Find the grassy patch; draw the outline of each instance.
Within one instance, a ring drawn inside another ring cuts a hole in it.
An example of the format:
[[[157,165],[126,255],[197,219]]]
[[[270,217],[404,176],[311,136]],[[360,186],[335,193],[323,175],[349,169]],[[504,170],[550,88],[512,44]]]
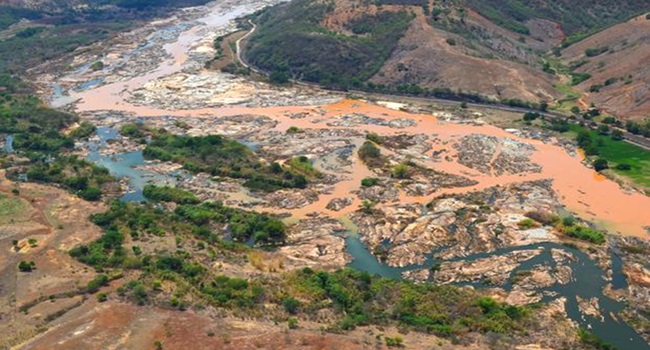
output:
[[[635,145],[622,141],[617,141],[606,135],[602,135],[595,131],[589,130],[591,137],[595,142],[599,157],[606,159],[608,161],[610,169],[617,174],[629,178],[635,183],[650,189],[650,152],[643,149]],[[570,128],[572,132],[576,133],[586,128],[571,124]],[[615,167],[620,164],[629,164],[630,170],[620,170]]]
[[[0,223],[5,224],[10,222],[21,221],[28,218],[30,214],[29,209],[29,205],[23,200],[17,197],[0,194]]]

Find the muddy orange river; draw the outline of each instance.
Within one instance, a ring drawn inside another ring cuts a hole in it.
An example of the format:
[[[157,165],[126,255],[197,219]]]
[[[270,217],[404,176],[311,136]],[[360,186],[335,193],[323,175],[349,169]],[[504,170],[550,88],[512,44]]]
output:
[[[385,126],[360,124],[354,128],[386,135],[400,133],[418,133],[434,136],[438,139],[431,152],[444,148],[449,152],[453,142],[464,135],[481,134],[513,139],[531,144],[536,148],[530,160],[542,167],[542,172],[499,176],[481,173],[454,161],[418,160],[435,170],[468,177],[478,182],[475,186],[442,190],[428,197],[411,197],[401,194],[400,201],[425,203],[444,194],[456,194],[479,190],[498,185],[503,186],[514,183],[546,179],[553,179],[553,187],[560,200],[570,211],[607,229],[621,234],[649,238],[645,228],[650,226],[650,197],[635,192],[629,193],[622,190],[618,184],[605,178],[581,163],[582,156],[572,157],[561,147],[536,140],[523,139],[494,126],[486,125],[476,126],[441,122],[435,116],[414,114],[398,111],[377,105],[355,100],[345,100],[335,104],[320,106],[325,112],[315,121],[311,119],[291,119],[288,114],[314,111],[314,107],[299,106],[254,108],[240,107],[230,107],[189,110],[166,110],[129,104],[121,98],[120,91],[142,84],[146,79],[137,79],[126,86],[108,85],[79,94],[74,97],[82,99],[77,105],[78,111],[106,110],[117,110],[143,116],[173,115],[181,118],[185,116],[201,116],[207,118],[215,118],[234,115],[251,114],[267,116],[277,121],[276,130],[283,131],[290,126],[296,126],[302,129],[326,128],[330,129],[343,128],[324,124],[331,118],[345,114],[358,113],[387,120],[408,118],[416,121],[415,126],[398,129]],[[294,218],[300,218],[311,212],[329,212],[325,207],[332,198],[355,197],[350,192],[359,189],[360,180],[374,174],[358,160],[347,179],[337,183],[331,194],[321,195],[318,201],[302,208],[292,211]],[[354,203],[339,213],[328,213],[338,216],[357,209],[359,202],[358,198]],[[441,144],[445,141],[450,141],[445,146]]]
[[[329,119],[345,114],[361,113],[370,117],[387,119],[412,119],[416,122],[414,126],[398,129],[385,126],[361,124],[354,127],[359,130],[376,132],[384,135],[400,133],[426,134],[431,140],[436,139],[430,153],[444,149],[453,161],[436,161],[431,156],[418,160],[433,169],[470,178],[478,182],[476,186],[441,190],[428,197],[410,197],[404,194],[400,195],[400,201],[425,203],[441,195],[475,191],[498,185],[505,186],[509,184],[533,180],[552,179],[554,189],[561,202],[571,211],[583,218],[590,220],[607,229],[622,234],[650,238],[644,227],[650,227],[650,197],[635,192],[627,193],[614,182],[604,178],[582,164],[581,156],[572,157],[561,147],[540,141],[520,138],[501,129],[490,125],[473,126],[443,122],[431,115],[412,114],[360,101],[344,100],[335,104],[320,106],[293,106],[258,108],[228,107],[185,110],[170,110],[146,106],[134,105],[126,101],[129,93],[156,79],[179,72],[188,58],[186,53],[194,42],[201,38],[200,26],[183,32],[176,41],[165,45],[164,49],[171,57],[160,64],[158,68],[142,75],[120,82],[105,85],[81,92],[70,92],[72,99],[77,100],[76,107],[77,112],[104,111],[117,111],[130,113],[140,116],[174,116],[180,118],[187,116],[214,118],[233,115],[250,114],[267,116],[277,121],[276,131],[285,131],[290,125],[306,129],[323,128],[334,129],[339,127],[326,125]],[[455,160],[452,146],[460,137],[471,134],[481,134],[513,139],[533,145],[535,150],[530,160],[541,167],[541,172],[498,176],[482,173],[464,166]],[[355,197],[349,193],[359,188],[361,179],[374,174],[358,160],[352,167],[344,180],[337,183],[330,194],[321,195],[318,201],[292,212],[295,219],[316,211],[339,217],[358,208],[358,200],[342,212],[332,213],[324,208],[332,198]],[[247,11],[234,5],[233,10],[218,14],[209,14],[203,18],[204,26],[218,26]],[[313,112],[316,107],[323,108],[324,113],[311,113],[308,119],[291,119],[287,113]]]

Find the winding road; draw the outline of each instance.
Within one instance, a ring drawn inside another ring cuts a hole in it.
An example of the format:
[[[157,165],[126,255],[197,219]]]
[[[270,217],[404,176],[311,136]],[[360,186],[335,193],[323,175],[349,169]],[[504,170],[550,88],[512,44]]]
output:
[[[258,26],[249,19],[248,21],[252,26],[252,27],[248,33],[247,33],[236,41],[236,52],[237,60],[246,68],[251,69],[256,72],[261,74],[262,73],[253,68],[242,59],[242,53],[241,42],[245,39],[247,38],[254,33]]]

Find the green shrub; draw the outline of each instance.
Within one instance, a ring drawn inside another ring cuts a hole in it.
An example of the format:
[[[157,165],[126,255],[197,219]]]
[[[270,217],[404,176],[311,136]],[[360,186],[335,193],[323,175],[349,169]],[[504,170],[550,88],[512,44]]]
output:
[[[380,181],[380,179],[378,178],[364,178],[363,180],[362,178],[361,185],[364,187],[369,187],[377,185]]]
[[[143,196],[148,199],[154,201],[173,202],[179,204],[196,204],[200,202],[199,200],[193,193],[177,188],[165,186],[157,186],[150,184],[146,184],[143,190]]]
[[[385,337],[385,343],[387,347],[402,347],[403,345],[403,338],[399,336],[394,336],[396,337]]]
[[[575,218],[571,216],[567,216],[562,218],[562,224],[567,227],[573,226],[575,223]]]
[[[288,128],[286,132],[288,134],[294,134],[304,132],[301,129],[295,126],[292,126]]]
[[[93,294],[98,291],[101,287],[108,285],[108,284],[110,280],[108,276],[103,274],[100,274],[90,281],[88,283],[86,287],[86,292],[92,294]]]
[[[529,218],[527,218],[518,222],[517,224],[520,230],[525,230],[537,227],[539,225],[535,221]]]
[[[525,216],[545,226],[552,226],[557,224],[560,220],[559,216],[547,212],[539,211],[532,211],[525,213]]]
[[[366,134],[366,140],[373,142],[379,145],[380,145],[384,142],[384,138],[378,134],[373,132],[369,132],[371,133]]]
[[[601,84],[594,84],[589,87],[589,92],[596,93],[600,92],[603,87],[603,85]]]
[[[365,161],[363,162],[368,162],[369,160],[378,158],[381,156],[381,152],[379,148],[377,148],[373,142],[369,141],[365,141],[358,151],[358,154],[361,160]]]
[[[108,300],[108,296],[107,294],[102,292],[97,294],[97,299],[99,303],[104,302]]]
[[[145,136],[144,131],[144,126],[141,124],[131,123],[127,123],[122,125],[119,131],[121,135],[133,138],[141,138]]]
[[[570,73],[571,79],[571,85],[574,86],[578,85],[585,81],[590,79],[592,77],[591,74],[587,73]]]
[[[528,112],[524,114],[523,119],[525,121],[532,121],[538,119],[540,116],[540,114],[536,112]]]
[[[86,139],[96,133],[96,127],[91,123],[86,121],[82,121],[79,126],[73,130],[70,134],[70,136],[76,139]]]
[[[18,265],[18,267],[19,271],[24,272],[32,272],[35,268],[36,264],[32,261],[29,262],[25,261],[20,261]]]
[[[572,226],[564,228],[564,234],[570,237],[590,242],[596,244],[602,244],[606,241],[605,237],[603,233],[588,227],[580,226]]]
[[[86,188],[81,192],[80,197],[88,201],[97,201],[102,198],[101,197],[102,193],[100,189],[99,188],[90,186]]]
[[[285,298],[282,303],[284,307],[285,311],[291,314],[295,314],[298,312],[301,305],[300,301],[294,298]]]
[[[585,55],[588,57],[594,57],[602,54],[608,51],[609,51],[609,47],[605,46],[601,47],[595,48],[590,48],[585,50]]]
[[[578,335],[580,340],[583,344],[587,345],[597,350],[617,350],[616,347],[603,341],[602,339],[595,335],[581,328],[578,331]]]
[[[395,165],[392,170],[392,176],[398,179],[405,179],[409,177],[409,168],[408,164],[404,163],[400,163],[400,164]]]

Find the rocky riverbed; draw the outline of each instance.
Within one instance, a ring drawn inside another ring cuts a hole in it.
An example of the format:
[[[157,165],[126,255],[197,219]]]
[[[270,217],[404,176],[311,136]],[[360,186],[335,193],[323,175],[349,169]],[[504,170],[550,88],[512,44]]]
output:
[[[260,81],[204,69],[205,61],[214,56],[213,39],[236,30],[235,18],[274,2],[252,1],[229,1],[179,12],[176,16],[149,25],[74,55],[70,71],[54,70],[57,61],[32,70],[44,93],[57,90],[52,105],[65,106],[112,134],[103,142],[101,135],[77,146],[77,153],[107,166],[136,192],[149,182],[178,186],[194,193],[202,200],[219,200],[231,206],[277,214],[290,224],[287,244],[277,250],[287,269],[307,267],[340,268],[361,257],[361,249],[352,256],[348,219],[358,227],[359,238],[367,247],[365,259],[409,279],[489,288],[504,301],[522,305],[546,300],[562,317],[575,311],[590,321],[598,317],[610,317],[603,310],[613,310],[600,292],[602,279],[595,286],[599,294],[575,298],[576,266],[586,250],[605,269],[611,269],[607,283],[626,275],[628,284],[612,292],[630,303],[624,317],[647,337],[649,327],[644,306],[650,299],[647,255],[648,197],[623,192],[616,184],[599,178],[583,165],[574,147],[544,132],[527,128],[503,130],[485,123],[481,112],[413,107],[407,105],[346,99],[342,95],[302,86],[277,88]],[[323,176],[313,179],[306,188],[263,193],[247,190],[241,180],[186,173],[179,164],[143,160],[143,144],[115,133],[124,123],[141,123],[180,135],[199,136],[220,134],[243,143],[267,162],[285,162],[296,156],[305,156]],[[609,232],[638,238],[623,237],[606,246],[595,247],[566,239],[555,226],[525,223],[530,212],[577,216]],[[367,139],[375,140],[382,157],[377,167],[361,160],[357,152]],[[623,252],[620,272],[609,261],[612,251]],[[92,71],[89,66],[101,56],[104,68]],[[579,244],[575,253],[562,248],[561,243]],[[402,175],[395,171],[398,166],[407,167]],[[597,277],[600,270],[588,270]]]

